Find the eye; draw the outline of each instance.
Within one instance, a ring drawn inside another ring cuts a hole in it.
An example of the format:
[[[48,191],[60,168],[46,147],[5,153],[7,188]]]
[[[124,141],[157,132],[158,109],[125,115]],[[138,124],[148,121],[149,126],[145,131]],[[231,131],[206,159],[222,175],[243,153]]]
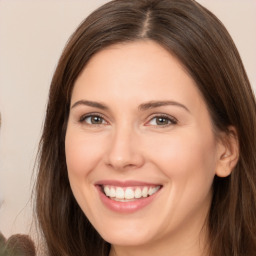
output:
[[[82,117],[81,116],[80,122],[83,122],[89,125],[96,125],[107,124],[107,123],[104,119],[104,118],[99,115],[93,114],[89,115],[86,115]]]
[[[165,126],[163,127],[167,126],[177,124],[177,120],[175,118],[163,115],[158,115],[160,116],[156,116],[150,119],[150,120],[147,124],[147,125],[158,126]]]

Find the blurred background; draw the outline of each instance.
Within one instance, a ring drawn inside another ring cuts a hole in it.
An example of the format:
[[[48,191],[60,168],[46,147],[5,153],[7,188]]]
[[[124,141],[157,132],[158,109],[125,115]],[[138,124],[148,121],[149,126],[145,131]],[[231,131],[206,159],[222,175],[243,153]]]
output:
[[[30,233],[33,216],[33,211],[31,205],[31,193],[34,182],[33,170],[45,112],[50,82],[59,57],[70,35],[86,16],[96,8],[107,1],[101,0],[0,0],[0,109],[2,122],[0,133],[0,231],[7,237],[15,233]],[[256,91],[256,0],[197,0],[203,5],[213,12],[225,25],[236,43],[254,90]]]

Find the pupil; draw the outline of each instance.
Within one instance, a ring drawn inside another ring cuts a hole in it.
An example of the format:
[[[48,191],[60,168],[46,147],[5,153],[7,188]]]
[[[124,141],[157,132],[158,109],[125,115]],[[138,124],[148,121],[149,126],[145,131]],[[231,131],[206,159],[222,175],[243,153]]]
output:
[[[168,120],[165,118],[160,117],[158,118],[157,119],[157,124],[164,125],[164,124],[168,124]]]
[[[92,119],[92,123],[95,124],[100,124],[102,121],[101,117],[95,116],[93,116]]]

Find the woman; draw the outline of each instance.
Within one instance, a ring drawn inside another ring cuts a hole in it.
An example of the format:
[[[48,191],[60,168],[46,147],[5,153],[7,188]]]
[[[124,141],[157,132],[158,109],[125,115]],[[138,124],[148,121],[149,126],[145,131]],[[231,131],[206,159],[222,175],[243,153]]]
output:
[[[255,99],[242,63],[235,46],[227,31],[214,15],[193,0],[117,0],[108,3],[91,14],[79,27],[71,37],[61,57],[51,84],[48,107],[41,143],[39,170],[36,189],[36,208],[39,225],[43,234],[49,255],[188,255],[193,256],[240,255],[252,256],[256,250],[255,179],[256,161],[255,154],[256,122]]]

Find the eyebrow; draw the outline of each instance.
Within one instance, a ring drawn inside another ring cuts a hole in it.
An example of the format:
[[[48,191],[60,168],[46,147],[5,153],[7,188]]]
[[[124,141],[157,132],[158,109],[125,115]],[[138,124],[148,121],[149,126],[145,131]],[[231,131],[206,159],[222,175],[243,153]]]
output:
[[[184,105],[178,102],[174,101],[150,101],[139,105],[138,108],[141,111],[145,111],[149,109],[156,108],[164,106],[176,106],[180,107],[184,109],[188,112],[190,113],[189,109]],[[83,100],[79,100],[72,105],[71,108],[74,108],[80,105],[83,105],[98,108],[102,110],[108,110],[109,108],[105,105],[102,103],[93,101]]]
[[[101,103],[92,101],[84,100],[80,100],[76,102],[70,107],[72,108],[76,107],[80,105],[83,105],[93,107],[98,108],[102,110],[108,110],[108,107],[105,105]]]
[[[176,106],[180,107],[184,109],[188,112],[190,113],[189,109],[184,105],[178,102],[174,101],[149,101],[151,102],[144,103],[140,105],[139,106],[139,110],[144,111],[148,110],[149,109],[165,106]]]

